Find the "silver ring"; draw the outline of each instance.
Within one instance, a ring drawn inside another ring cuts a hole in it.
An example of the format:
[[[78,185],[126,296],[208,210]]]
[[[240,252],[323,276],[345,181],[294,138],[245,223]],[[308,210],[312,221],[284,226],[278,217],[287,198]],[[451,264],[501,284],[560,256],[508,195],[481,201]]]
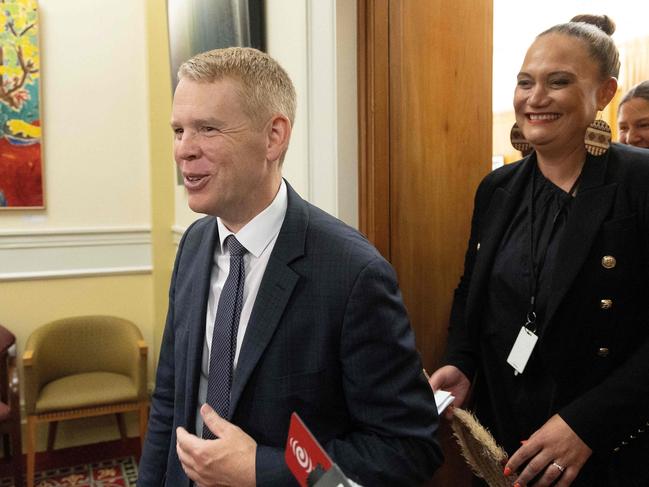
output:
[[[551,464],[551,466],[555,467],[562,473],[564,472],[566,467],[562,466],[559,464],[553,461]]]

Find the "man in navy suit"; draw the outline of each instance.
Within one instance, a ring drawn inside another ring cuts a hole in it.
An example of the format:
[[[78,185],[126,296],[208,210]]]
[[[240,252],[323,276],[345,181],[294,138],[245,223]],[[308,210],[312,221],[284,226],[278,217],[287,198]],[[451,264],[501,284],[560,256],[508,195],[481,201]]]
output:
[[[425,377],[393,269],[361,234],[301,199],[281,175],[281,164],[288,146],[295,110],[295,91],[285,71],[268,55],[250,48],[228,48],[197,55],[180,67],[171,123],[175,135],[174,156],[184,180],[191,210],[209,215],[191,225],[180,242],[171,283],[169,309],[160,354],[147,436],[140,464],[139,487],[237,485],[295,485],[283,458],[291,412],[297,412],[334,460],[349,477],[364,485],[418,485],[430,477],[443,458],[435,438],[437,426],[435,403]],[[225,308],[223,301],[235,303],[231,356],[212,368],[221,350],[219,313]],[[230,295],[229,272],[236,265],[243,266],[239,298],[219,299]],[[225,408],[220,416],[211,406],[212,391],[225,392]],[[232,238],[244,249],[243,264],[233,264]],[[214,385],[220,372],[227,378]]]

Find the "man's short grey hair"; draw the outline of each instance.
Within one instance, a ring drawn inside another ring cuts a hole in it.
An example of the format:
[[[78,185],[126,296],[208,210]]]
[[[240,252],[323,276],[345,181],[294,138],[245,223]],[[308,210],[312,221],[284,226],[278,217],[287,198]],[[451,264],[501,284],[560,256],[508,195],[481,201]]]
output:
[[[268,121],[270,117],[278,113],[288,118],[292,126],[295,118],[296,102],[296,95],[294,87],[286,71],[271,57],[267,54],[254,48],[238,47],[222,48],[201,53],[193,57],[181,65],[178,72],[178,80],[186,78],[198,82],[213,82],[228,78],[240,82],[240,97],[243,108],[249,118],[260,125]]]

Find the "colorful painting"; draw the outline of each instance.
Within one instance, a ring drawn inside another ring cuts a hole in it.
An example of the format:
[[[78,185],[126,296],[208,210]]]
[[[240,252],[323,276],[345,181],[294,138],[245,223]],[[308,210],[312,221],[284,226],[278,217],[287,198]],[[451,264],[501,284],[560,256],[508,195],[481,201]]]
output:
[[[0,209],[44,208],[39,90],[39,56],[37,0],[0,0]]]

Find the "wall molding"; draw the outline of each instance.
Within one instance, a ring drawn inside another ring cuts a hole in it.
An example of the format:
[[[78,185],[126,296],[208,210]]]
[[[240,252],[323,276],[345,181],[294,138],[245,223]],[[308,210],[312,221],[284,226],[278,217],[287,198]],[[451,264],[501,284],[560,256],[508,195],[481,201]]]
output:
[[[188,227],[179,225],[173,225],[171,231],[172,229],[172,236],[174,245],[177,247],[179,246],[181,240],[184,233]]]
[[[91,276],[150,273],[152,269],[151,248],[151,230],[149,226],[117,226],[113,227],[92,227],[16,230],[0,230],[0,281],[25,280]]]
[[[336,0],[307,0],[307,80],[308,154],[309,200],[317,206],[333,215],[338,217],[337,178],[338,141],[337,132],[337,91],[336,80],[337,76],[336,53]]]

